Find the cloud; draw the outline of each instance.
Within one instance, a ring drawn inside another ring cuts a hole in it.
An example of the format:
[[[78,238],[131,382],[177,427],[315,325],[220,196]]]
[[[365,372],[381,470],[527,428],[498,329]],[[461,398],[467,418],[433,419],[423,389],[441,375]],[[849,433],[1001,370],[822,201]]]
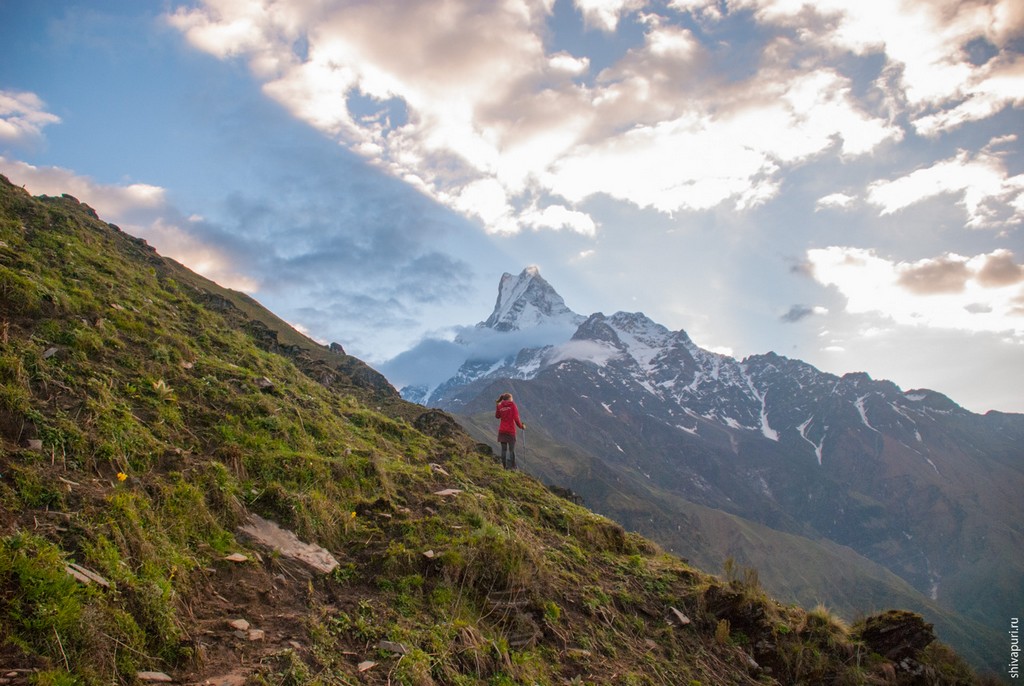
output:
[[[805,46],[754,33],[762,41],[749,57],[754,68],[738,77],[730,47],[739,38],[716,6],[677,2],[675,7],[693,13],[711,39],[700,38],[663,7],[637,0],[577,0],[578,9],[588,24],[612,33],[624,15],[636,12],[644,40],[596,74],[588,56],[546,49],[553,7],[551,0],[407,2],[274,3],[207,0],[194,8],[179,8],[166,18],[192,45],[222,59],[245,58],[266,92],[292,113],[437,200],[480,222],[491,232],[509,234],[528,228],[572,231],[593,236],[598,226],[581,205],[590,198],[602,194],[667,213],[709,209],[725,202],[743,210],[778,195],[781,172],[823,154],[862,155],[902,135],[891,114],[858,103],[852,79],[817,57],[804,64]]]
[[[1004,107],[1024,104],[1020,53],[1012,48],[1024,29],[1024,10],[1017,0],[996,0],[982,3],[953,0],[908,0],[898,3],[866,2],[852,3],[847,0],[821,0],[812,4],[787,0],[737,0],[735,8],[753,10],[761,21],[790,28],[806,40],[833,52],[850,51],[857,55],[885,54],[887,64],[878,86],[887,91],[892,102],[905,101],[914,126],[922,134],[933,135],[968,122],[987,118]],[[987,47],[987,59],[978,60],[969,48],[982,40]]]
[[[235,262],[240,251],[227,249],[204,237],[206,229],[200,221],[187,219],[167,203],[164,188],[139,183],[120,186],[103,184],[60,167],[38,167],[0,156],[0,169],[15,185],[23,185],[30,193],[56,195],[69,194],[95,209],[100,217],[118,225],[129,234],[145,239],[161,254],[172,258],[223,286],[249,292],[258,289],[258,282]]]
[[[629,12],[634,11],[644,6],[646,0],[575,0],[575,5],[580,9],[587,25],[596,27],[607,32],[614,32],[622,15]]]
[[[464,362],[475,360],[500,360],[516,354],[524,348],[542,348],[566,343],[576,330],[574,326],[562,324],[543,324],[535,327],[505,332],[480,326],[468,327],[458,327],[424,337],[417,345],[380,365],[379,370],[398,388],[409,385],[421,385],[432,388],[453,376]]]
[[[799,74],[785,72],[767,75],[755,85],[750,83],[734,94],[736,101],[715,107],[711,102],[701,102],[699,94],[688,94],[691,109],[678,117],[647,126],[638,125],[618,135],[610,135],[592,144],[579,146],[554,163],[542,181],[552,191],[576,203],[600,192],[667,213],[683,210],[705,210],[727,202],[740,209],[756,206],[778,194],[781,169],[801,164],[839,144],[839,150],[850,155],[864,153],[887,138],[899,137],[895,129],[858,111],[850,99],[850,84],[843,76],[828,70]],[[645,80],[650,76],[629,74],[628,79]],[[660,93],[653,93],[653,100],[661,103]]]
[[[1013,253],[1007,250],[998,250],[985,257],[980,268],[977,273],[977,280],[983,287],[995,288],[1012,285],[1024,282],[1024,267],[1014,262]]]
[[[939,258],[922,260],[914,264],[900,265],[897,270],[897,284],[914,294],[923,295],[946,293],[959,293],[963,292],[971,275],[966,263],[966,259],[956,255],[948,255]]]
[[[45,110],[45,104],[35,93],[20,91],[0,90],[0,141],[7,141],[17,143],[41,137],[43,128],[51,124],[55,124],[61,121],[59,117]]]
[[[570,340],[554,347],[546,357],[544,364],[551,365],[567,360],[576,360],[594,363],[599,366],[605,366],[611,359],[622,355],[622,352],[611,344],[603,341],[583,340]]]
[[[960,202],[968,217],[967,226],[976,228],[1006,225],[1024,220],[1024,174],[1010,176],[1002,159],[995,155],[984,151],[974,155],[961,150],[957,155],[891,180],[876,181],[868,186],[867,201],[880,207],[882,215],[894,213],[921,201],[945,194],[960,194]]]
[[[948,254],[915,262],[899,262],[881,257],[871,250],[834,246],[830,248],[807,250],[807,259],[815,279],[822,284],[834,286],[847,299],[846,311],[853,313],[878,313],[898,323],[933,328],[959,329],[965,331],[1006,333],[1015,338],[1024,338],[1024,318],[1019,310],[1024,282],[1024,267],[1014,262],[1012,253],[1004,249],[970,257]]]
[[[542,210],[534,209],[523,214],[520,220],[526,225],[537,229],[544,228],[557,229],[566,228],[583,235],[594,236],[596,232],[596,225],[594,221],[588,214],[570,209],[562,205],[549,205]]]
[[[781,322],[794,323],[813,315],[822,315],[828,312],[827,308],[819,306],[809,307],[802,305],[794,304],[789,310],[780,317]]]
[[[840,192],[836,192],[819,198],[816,204],[816,211],[825,208],[849,209],[857,197],[851,196]]]

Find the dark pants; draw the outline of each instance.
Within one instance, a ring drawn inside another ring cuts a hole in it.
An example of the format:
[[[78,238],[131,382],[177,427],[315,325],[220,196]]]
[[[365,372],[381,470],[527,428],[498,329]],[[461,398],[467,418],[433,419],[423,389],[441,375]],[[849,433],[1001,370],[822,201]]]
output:
[[[499,440],[501,447],[501,454],[502,464],[505,469],[512,470],[516,470],[515,441],[515,437],[508,434],[499,434]]]

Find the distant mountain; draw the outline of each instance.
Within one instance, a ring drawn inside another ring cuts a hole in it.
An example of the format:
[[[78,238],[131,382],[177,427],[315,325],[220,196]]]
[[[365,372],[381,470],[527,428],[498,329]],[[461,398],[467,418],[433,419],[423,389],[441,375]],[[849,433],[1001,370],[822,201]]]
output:
[[[476,352],[451,377],[430,387],[403,387],[402,394],[461,415],[484,427],[496,393],[513,387],[529,426],[582,454],[632,485],[645,482],[679,501],[709,507],[791,534],[845,545],[894,573],[941,606],[993,629],[990,638],[1004,628],[1010,608],[1024,607],[1024,416],[991,412],[981,416],[965,410],[942,394],[928,390],[908,391],[860,372],[837,377],[801,361],[769,353],[739,360],[699,348],[684,331],[671,331],[640,313],[594,314],[586,318],[572,313],[534,267],[515,277],[503,275],[494,313],[477,327],[521,334],[549,316],[580,323],[566,338],[488,358]],[[693,543],[650,520],[637,527],[685,556]],[[623,514],[600,488],[588,493],[584,483],[580,493],[590,505],[615,517]],[[544,478],[547,461],[538,454],[528,467]],[[760,566],[772,565],[770,550],[750,557]]]
[[[495,364],[506,370],[517,364],[521,369],[529,369],[530,361],[514,359],[519,351],[540,348],[566,340],[578,328],[585,318],[571,311],[562,298],[540,274],[538,267],[530,266],[517,276],[505,272],[500,279],[497,299],[491,316],[472,327],[463,327],[452,341],[429,341],[385,364],[381,370],[390,378],[413,380],[403,383],[402,396],[407,400],[426,405],[440,406],[448,394],[481,379],[493,377],[496,372]]]
[[[489,318],[479,326],[501,331],[517,330],[536,326],[553,321],[570,323],[578,327],[584,318],[570,310],[565,304],[562,298],[540,274],[537,266],[529,266],[517,278],[508,273],[503,274],[499,283],[498,297],[493,311]]]

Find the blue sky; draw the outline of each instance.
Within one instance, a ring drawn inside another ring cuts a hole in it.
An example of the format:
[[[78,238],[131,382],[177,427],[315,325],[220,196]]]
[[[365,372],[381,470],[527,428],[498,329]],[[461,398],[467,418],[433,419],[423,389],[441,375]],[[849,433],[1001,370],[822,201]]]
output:
[[[707,348],[737,356],[775,351],[837,374],[860,370],[907,388],[932,387],[974,411],[1024,411],[1024,154],[1024,6],[1018,0],[863,2],[831,0],[661,0],[328,1],[214,0],[177,2],[0,0],[0,172],[37,194],[71,193],[160,250],[225,285],[244,290],[320,341],[335,341],[372,364],[489,315],[501,274],[535,264],[576,313],[640,311]]]

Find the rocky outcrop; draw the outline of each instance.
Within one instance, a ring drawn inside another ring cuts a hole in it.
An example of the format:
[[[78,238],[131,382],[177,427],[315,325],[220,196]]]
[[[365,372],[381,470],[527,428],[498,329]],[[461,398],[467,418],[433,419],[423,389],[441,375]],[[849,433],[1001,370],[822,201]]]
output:
[[[854,636],[860,638],[871,652],[876,653],[893,663],[900,679],[900,683],[915,684],[932,682],[927,676],[927,670],[919,659],[922,651],[936,640],[932,624],[926,622],[921,615],[903,610],[892,610],[870,616],[855,628]]]

